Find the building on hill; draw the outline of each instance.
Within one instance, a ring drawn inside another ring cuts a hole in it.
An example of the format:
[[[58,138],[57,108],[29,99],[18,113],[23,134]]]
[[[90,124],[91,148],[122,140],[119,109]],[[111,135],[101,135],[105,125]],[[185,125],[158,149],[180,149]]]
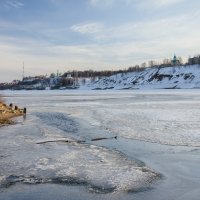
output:
[[[171,59],[171,64],[174,66],[180,65],[182,63],[180,61],[174,53],[174,56],[172,60]]]
[[[71,73],[65,73],[62,78],[62,82],[61,80],[63,86],[70,86],[74,85],[75,80],[76,79],[72,77]]]
[[[199,56],[191,57],[188,59],[188,64],[191,65],[200,64],[200,54]]]

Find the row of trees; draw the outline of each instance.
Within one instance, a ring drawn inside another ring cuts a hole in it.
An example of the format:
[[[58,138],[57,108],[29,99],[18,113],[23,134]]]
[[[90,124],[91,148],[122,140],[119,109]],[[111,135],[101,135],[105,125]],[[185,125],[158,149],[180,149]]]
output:
[[[81,78],[79,77],[93,77],[106,76],[110,76],[114,74],[119,73],[125,70],[118,70],[116,71],[112,70],[96,71],[92,70],[78,71],[74,70],[72,71],[68,71],[62,74],[58,74],[52,73],[50,76],[50,78],[53,78],[57,76],[68,77],[70,73],[71,77]]]

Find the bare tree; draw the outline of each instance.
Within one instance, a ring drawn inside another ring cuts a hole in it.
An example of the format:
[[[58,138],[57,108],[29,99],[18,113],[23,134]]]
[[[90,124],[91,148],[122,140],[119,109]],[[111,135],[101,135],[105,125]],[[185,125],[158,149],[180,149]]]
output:
[[[145,62],[141,64],[141,68],[145,68],[146,66],[146,62]]]
[[[171,60],[167,58],[163,59],[163,64],[166,66],[170,66],[171,64]]]
[[[148,63],[149,68],[150,67],[154,67],[156,65],[155,62],[156,61],[150,60]]]
[[[178,59],[180,65],[184,64],[183,63],[183,61],[182,57],[179,56]]]

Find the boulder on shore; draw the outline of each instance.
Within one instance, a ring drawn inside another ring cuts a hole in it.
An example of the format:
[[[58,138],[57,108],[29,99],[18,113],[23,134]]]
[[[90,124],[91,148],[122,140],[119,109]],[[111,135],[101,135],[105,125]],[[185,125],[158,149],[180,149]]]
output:
[[[12,107],[14,106],[11,104],[9,106],[2,102],[0,102],[0,126],[6,125],[9,124],[13,124],[12,120],[10,119],[17,116],[20,116],[24,114],[23,111],[23,109],[21,109],[16,106]]]

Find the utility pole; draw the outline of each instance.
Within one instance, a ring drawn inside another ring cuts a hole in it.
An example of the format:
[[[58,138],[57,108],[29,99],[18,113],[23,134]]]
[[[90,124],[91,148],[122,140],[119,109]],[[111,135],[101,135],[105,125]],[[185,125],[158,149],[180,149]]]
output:
[[[24,79],[24,60],[23,62],[23,69],[22,78],[22,82]]]

